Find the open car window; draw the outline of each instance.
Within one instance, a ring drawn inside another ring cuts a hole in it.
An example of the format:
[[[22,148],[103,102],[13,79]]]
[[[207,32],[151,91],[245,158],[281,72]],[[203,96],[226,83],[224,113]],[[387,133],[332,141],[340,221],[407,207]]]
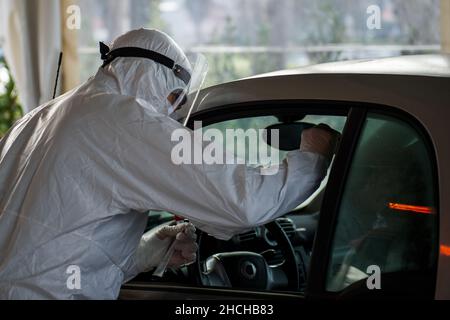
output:
[[[225,138],[227,134],[227,130],[242,130],[241,134],[249,136],[249,130],[254,130],[258,132],[277,124],[283,123],[283,118],[279,116],[271,115],[265,116],[245,117],[218,122],[201,128],[207,137],[209,130],[219,130]],[[223,150],[231,153],[238,158],[243,160],[247,165],[254,166],[266,165],[258,155],[258,148],[251,148],[248,139],[238,139],[234,140],[228,139],[223,139]],[[346,123],[347,117],[343,116],[325,115],[306,115],[295,121],[315,125],[323,123],[328,125],[332,128],[342,133]],[[149,214],[149,220],[146,231],[147,230],[167,222],[173,219],[173,215],[167,212],[159,212],[151,211]],[[317,191],[308,199],[303,203],[298,206],[302,209],[323,192],[328,181],[328,173],[327,176],[322,182]],[[286,158],[288,151],[277,149],[278,161],[271,164],[279,164]],[[271,146],[267,145],[263,147],[267,147],[270,154]],[[259,144],[265,142],[258,140]]]
[[[311,253],[317,217],[320,212],[320,200],[318,207],[308,210],[307,205],[313,201],[315,197],[320,198],[326,186],[328,179],[328,174],[320,187],[309,199],[298,207],[302,209],[300,215],[295,212],[289,213],[278,221],[288,236],[298,260],[300,285],[298,292],[304,291],[307,279],[307,270]],[[270,268],[276,269],[281,268],[286,261],[282,251],[279,246],[265,226],[261,226],[245,234],[237,235],[227,242],[219,241],[208,236],[202,243],[199,254],[201,266],[204,272],[207,259],[216,253],[246,251],[263,254]],[[256,116],[222,121],[206,126],[202,130],[217,129],[225,134],[227,129],[241,129],[245,131],[251,129],[265,129],[283,121],[279,116]],[[304,116],[294,121],[316,125],[323,123],[342,133],[346,124],[347,116],[323,115],[311,115]],[[238,157],[248,160],[251,155],[248,146],[236,146],[228,141],[224,141],[224,150],[235,153]],[[283,280],[280,279],[279,286],[265,290],[286,291],[291,291],[283,286]],[[230,288],[256,289],[235,282]],[[286,158],[288,151],[280,150],[279,155],[279,163]]]
[[[276,116],[260,116],[258,117],[251,117],[235,119],[216,123],[205,127],[203,130],[216,129],[222,132],[223,136],[226,136],[226,131],[232,129],[236,130],[241,129],[245,134],[249,130],[258,130],[256,131],[267,129],[274,125],[283,123],[283,119]],[[346,122],[346,117],[340,116],[307,115],[293,122],[302,123],[306,123],[316,125],[323,123],[342,133]],[[241,139],[234,141],[227,139],[224,143],[224,149],[236,155],[238,158],[245,159],[247,164],[255,165],[255,164],[249,162],[249,158],[258,158],[252,155],[253,150],[249,147],[248,140]],[[288,151],[284,150],[279,150],[279,156],[278,163],[281,163],[286,157]],[[261,162],[256,164],[257,165],[265,165]]]
[[[181,282],[186,281],[192,285],[192,280],[199,276],[195,276],[190,280],[178,277],[183,274],[187,274],[194,269],[200,271],[200,275],[206,272],[208,261],[216,254],[239,252],[249,252],[262,255],[266,261],[269,268],[273,270],[274,278],[274,286],[267,288],[256,287],[236,280],[227,288],[236,289],[250,289],[256,291],[288,291],[304,292],[306,286],[307,274],[317,222],[317,218],[320,213],[320,200],[328,180],[328,174],[321,186],[314,195],[300,206],[301,212],[286,212],[286,216],[278,219],[278,223],[286,234],[297,260],[298,267],[299,289],[287,288],[288,280],[292,275],[287,266],[289,259],[284,250],[266,226],[260,226],[244,234],[234,236],[230,241],[220,241],[203,233],[199,240],[198,265],[192,265],[187,269],[177,273],[177,277],[165,278],[160,280],[152,278],[151,281],[166,281]],[[274,125],[294,123],[302,123],[312,126],[323,123],[342,133],[348,117],[344,115],[323,115],[323,109],[321,114],[315,114],[303,115],[300,110],[298,116],[292,116],[292,111],[287,118],[283,115],[245,116],[229,118],[209,125],[202,128],[204,135],[209,129],[220,131],[224,137],[229,129],[242,130],[241,134],[245,134],[250,130],[262,130],[267,129]],[[223,150],[232,153],[239,158],[244,160],[247,165],[256,166],[265,165],[265,162],[249,163],[249,159],[260,159],[251,153],[259,150],[251,148],[246,140],[239,139],[232,141],[226,138],[223,142]],[[175,219],[169,212],[150,212],[147,230]],[[286,157],[289,150],[278,150],[278,163],[282,162]],[[217,287],[217,284],[204,282],[194,284],[203,287]],[[300,147],[300,140],[294,144],[294,151]],[[319,199],[314,205],[308,206],[315,198]],[[266,147],[270,148],[268,141]]]

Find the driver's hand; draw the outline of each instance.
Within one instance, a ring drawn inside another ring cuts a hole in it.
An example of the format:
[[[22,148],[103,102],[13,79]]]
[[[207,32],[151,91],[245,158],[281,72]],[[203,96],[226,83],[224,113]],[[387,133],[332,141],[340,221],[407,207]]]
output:
[[[177,268],[195,262],[196,258],[196,253],[198,249],[198,246],[196,242],[196,230],[195,226],[191,223],[182,223],[172,226],[165,226],[161,228],[156,232],[156,236],[161,240],[165,240],[170,239],[175,241],[174,248],[174,252],[168,266],[173,268]]]
[[[340,133],[332,128],[325,124],[321,124],[317,126],[303,131],[301,140],[300,151],[307,152],[311,152],[319,154],[325,157],[330,161],[337,149],[341,137]]]

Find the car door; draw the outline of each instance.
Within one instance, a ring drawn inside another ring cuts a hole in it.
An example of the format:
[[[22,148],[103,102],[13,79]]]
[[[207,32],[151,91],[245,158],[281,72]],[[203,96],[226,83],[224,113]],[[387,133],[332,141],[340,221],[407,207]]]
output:
[[[439,248],[438,231],[439,213],[437,168],[434,148],[425,130],[417,120],[405,113],[386,107],[361,104],[359,108],[353,109],[347,130],[342,139],[346,142],[341,149],[332,172],[323,205],[312,258],[307,294],[311,299],[408,298],[433,299],[435,291]]]
[[[203,128],[212,128],[223,130],[237,128],[246,130],[250,128],[259,129],[284,121],[306,121],[318,124],[324,122],[342,132],[344,126],[348,126],[347,117],[352,107],[351,104],[325,101],[260,101],[250,103],[222,106],[209,110],[199,112],[193,115],[189,124],[193,129],[195,121],[202,121]],[[145,283],[129,283],[122,288],[121,299],[181,299],[185,298],[194,299],[203,299],[246,298],[251,299],[286,298],[304,298],[304,292],[292,292],[280,290],[274,291],[257,290],[234,288],[214,288],[192,284],[180,284],[149,281]],[[323,184],[323,188],[327,185]]]

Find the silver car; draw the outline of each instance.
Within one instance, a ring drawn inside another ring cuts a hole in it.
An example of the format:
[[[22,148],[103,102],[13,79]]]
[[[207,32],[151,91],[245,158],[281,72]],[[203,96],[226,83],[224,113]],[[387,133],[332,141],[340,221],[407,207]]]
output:
[[[450,116],[450,55],[420,55],[384,59],[332,63],[266,74],[204,89],[199,96],[199,105],[189,122],[202,121],[204,127],[225,130],[229,128],[255,129],[276,128],[280,129],[280,162],[287,152],[298,147],[302,129],[322,122],[343,133],[341,143],[328,174],[318,191],[297,209],[274,222],[233,238],[229,241],[219,241],[199,231],[199,252],[197,262],[180,270],[168,271],[163,279],[152,278],[151,274],[142,274],[122,288],[121,299],[265,299],[270,298],[309,299],[361,299],[386,298],[450,299],[450,167],[450,126],[447,121]],[[175,219],[170,213],[150,212],[149,228]]]

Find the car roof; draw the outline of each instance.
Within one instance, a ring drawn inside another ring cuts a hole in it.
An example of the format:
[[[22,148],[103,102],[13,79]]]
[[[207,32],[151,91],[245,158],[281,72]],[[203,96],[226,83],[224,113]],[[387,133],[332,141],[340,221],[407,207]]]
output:
[[[408,112],[432,108],[436,110],[442,108],[448,109],[450,90],[450,55],[442,54],[430,54],[370,60],[359,60],[329,63],[295,69],[272,72],[212,86],[202,90],[199,95],[194,112],[202,110],[206,110],[219,106],[232,105],[249,102],[287,100],[324,100],[364,102],[392,106],[402,109]],[[178,113],[182,117],[186,117],[188,107],[183,109]]]
[[[274,76],[315,73],[342,73],[353,74],[351,73],[364,74],[409,75],[424,76],[450,77],[450,55],[446,54],[429,54],[427,55],[418,55],[402,56],[378,59],[367,59],[333,62],[314,65],[299,68],[268,73],[255,76],[250,78]]]
[[[212,86],[201,91],[197,101],[195,111],[206,110],[219,106],[239,104],[247,102],[289,100],[328,100],[354,102],[364,102],[392,106],[410,112],[414,109],[427,108],[447,107],[449,103],[450,88],[450,55],[442,54],[406,56],[369,60],[357,60],[322,64],[295,69],[272,72]],[[185,116],[188,108],[183,108],[180,113],[181,118]]]

